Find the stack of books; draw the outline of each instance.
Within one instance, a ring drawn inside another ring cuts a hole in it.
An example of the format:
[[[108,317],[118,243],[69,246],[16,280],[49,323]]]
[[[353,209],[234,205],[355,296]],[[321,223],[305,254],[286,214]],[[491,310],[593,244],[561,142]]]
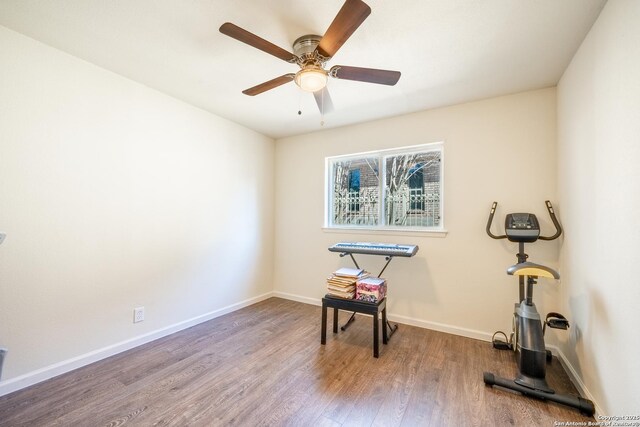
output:
[[[382,278],[372,277],[368,277],[366,278],[358,279],[356,285],[356,294],[355,299],[361,301],[371,303],[377,303],[383,299],[386,295],[386,280]]]
[[[352,299],[355,297],[357,281],[369,277],[370,274],[361,269],[351,268],[341,268],[328,277],[327,281],[328,295],[346,299]]]

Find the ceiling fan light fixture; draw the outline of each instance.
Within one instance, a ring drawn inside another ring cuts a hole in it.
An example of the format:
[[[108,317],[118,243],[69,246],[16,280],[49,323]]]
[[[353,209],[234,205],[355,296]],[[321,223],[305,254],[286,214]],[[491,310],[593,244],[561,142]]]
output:
[[[308,67],[297,72],[294,79],[296,84],[303,90],[309,92],[315,92],[322,89],[326,86],[328,78],[327,72],[318,67]]]

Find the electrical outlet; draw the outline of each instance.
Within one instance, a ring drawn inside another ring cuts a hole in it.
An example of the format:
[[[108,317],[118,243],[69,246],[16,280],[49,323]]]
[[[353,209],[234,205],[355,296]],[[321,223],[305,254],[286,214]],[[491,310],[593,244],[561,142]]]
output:
[[[1,245],[4,241],[6,237],[6,233],[2,232],[0,232],[0,243]]]
[[[136,323],[144,321],[144,317],[145,315],[144,311],[144,307],[136,307],[138,308],[134,308],[134,317],[133,322]]]

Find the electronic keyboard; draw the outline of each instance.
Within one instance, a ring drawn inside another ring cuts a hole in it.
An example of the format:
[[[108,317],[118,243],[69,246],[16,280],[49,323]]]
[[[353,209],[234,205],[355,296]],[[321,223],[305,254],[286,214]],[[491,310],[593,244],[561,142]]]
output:
[[[381,243],[359,242],[339,242],[328,248],[328,250],[332,252],[348,253],[391,256],[413,257],[418,251],[419,247],[416,245],[405,245]]]

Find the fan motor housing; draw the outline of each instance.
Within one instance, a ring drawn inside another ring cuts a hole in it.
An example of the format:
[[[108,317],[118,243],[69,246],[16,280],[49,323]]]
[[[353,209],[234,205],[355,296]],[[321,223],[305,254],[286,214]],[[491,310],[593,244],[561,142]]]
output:
[[[306,66],[311,65],[315,65],[322,68],[328,59],[323,57],[316,52],[316,48],[321,40],[321,36],[317,35],[309,34],[298,38],[294,41],[293,46],[294,54],[300,58],[299,65],[304,68]]]

